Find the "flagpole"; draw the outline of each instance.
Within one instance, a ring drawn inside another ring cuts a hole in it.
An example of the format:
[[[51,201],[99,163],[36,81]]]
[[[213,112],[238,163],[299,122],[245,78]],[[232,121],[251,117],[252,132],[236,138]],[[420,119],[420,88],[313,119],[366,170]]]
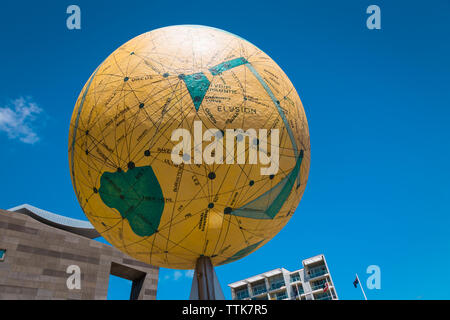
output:
[[[358,281],[358,282],[360,285],[360,287],[364,296],[365,300],[367,300],[367,298],[365,292],[364,292],[362,283],[361,283],[357,274],[356,272],[356,277]]]

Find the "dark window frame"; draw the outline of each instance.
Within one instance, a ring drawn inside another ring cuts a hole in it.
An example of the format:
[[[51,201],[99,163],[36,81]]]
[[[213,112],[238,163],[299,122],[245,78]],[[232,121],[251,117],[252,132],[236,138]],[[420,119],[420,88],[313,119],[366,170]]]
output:
[[[4,249],[0,249],[0,262],[4,261],[6,256],[6,251],[8,250]]]

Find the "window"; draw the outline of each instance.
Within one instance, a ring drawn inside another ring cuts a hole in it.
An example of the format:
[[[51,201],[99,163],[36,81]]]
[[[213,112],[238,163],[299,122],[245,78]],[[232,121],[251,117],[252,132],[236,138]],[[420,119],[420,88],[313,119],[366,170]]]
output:
[[[288,298],[286,290],[283,290],[283,291],[275,293],[274,298],[277,300],[283,300]]]
[[[307,272],[309,276],[309,278],[312,278],[320,276],[325,274],[328,273],[325,267],[326,266],[321,266],[323,267],[316,267],[311,269]]]
[[[330,285],[330,281],[328,277],[327,278],[311,282],[311,286],[312,290],[324,289],[325,284],[327,281]]]
[[[279,276],[272,278],[270,281],[270,288],[271,290],[275,290],[284,286],[285,286],[285,284],[283,276]]]
[[[252,289],[253,295],[259,295],[267,292],[266,286],[264,281],[263,283],[256,284],[252,286]]]
[[[292,290],[292,296],[295,297],[299,296],[304,293],[304,292],[302,284],[297,285],[295,284],[291,286]]]
[[[6,253],[6,249],[0,249],[0,261],[4,261]]]
[[[242,300],[249,297],[249,293],[247,288],[243,288],[245,289],[241,289],[237,291],[236,292],[236,299],[238,300]]]
[[[299,273],[293,273],[295,274],[291,274],[291,282],[295,282],[300,280],[300,276]]]
[[[314,299],[317,300],[332,300],[332,297],[329,292],[325,292],[327,293],[319,293],[314,295]]]

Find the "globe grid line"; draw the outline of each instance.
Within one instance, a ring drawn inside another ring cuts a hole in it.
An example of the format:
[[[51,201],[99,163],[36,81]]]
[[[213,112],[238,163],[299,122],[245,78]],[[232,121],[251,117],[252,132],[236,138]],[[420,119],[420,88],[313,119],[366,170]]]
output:
[[[152,167],[156,163],[166,167],[166,154],[155,146],[170,142],[165,133],[175,125],[184,126],[192,130],[193,119],[201,120],[203,128],[215,127],[220,130],[219,123],[213,123],[212,118],[199,108],[197,114],[192,107],[184,106],[189,93],[183,86],[183,81],[173,74],[173,65],[181,61],[178,57],[180,49],[170,57],[170,61],[167,65],[161,61],[163,54],[159,51],[152,54],[146,51],[144,58],[139,50],[141,43],[137,43],[132,51],[133,55],[137,60],[128,59],[124,60],[124,56],[111,55],[122,76],[129,78],[141,77],[137,74],[133,76],[133,71],[142,65],[147,69],[155,71],[149,64],[150,62],[159,64],[159,70],[164,70],[168,76],[156,81],[136,81],[136,83],[121,80],[119,75],[109,72],[109,78],[99,78],[102,82],[91,91],[94,95],[106,93],[109,97],[114,90],[108,89],[109,83],[118,82],[119,95],[113,96],[106,106],[106,110],[115,109],[117,113],[128,105],[131,110],[113,121],[114,126],[106,127],[98,127],[97,122],[100,124],[102,114],[98,112],[92,112],[97,106],[97,101],[91,109],[93,118],[87,123],[81,122],[79,127],[71,129],[75,133],[82,128],[95,127],[102,139],[97,139],[89,134],[88,138],[78,137],[75,141],[86,145],[89,152],[89,157],[80,157],[77,161],[91,169],[92,173],[97,173],[96,177],[91,174],[78,176],[82,185],[97,185],[101,174],[105,166],[114,170],[118,167],[126,170],[126,163],[133,161],[137,163],[147,163]],[[259,226],[264,222],[256,221],[256,228],[249,228],[248,222],[243,222],[241,217],[231,214],[223,214],[215,208],[223,208],[233,202],[233,207],[240,207],[245,204],[246,199],[251,199],[258,195],[258,191],[265,188],[267,177],[255,180],[252,166],[235,164],[235,167],[239,172],[233,189],[225,188],[227,174],[230,170],[230,166],[223,172],[222,165],[213,163],[211,166],[204,164],[198,168],[194,165],[184,166],[181,170],[181,176],[178,183],[180,187],[186,179],[184,175],[189,174],[203,182],[195,184],[196,199],[179,198],[180,191],[174,193],[175,197],[167,204],[170,209],[169,220],[165,222],[161,221],[155,228],[161,231],[137,241],[126,240],[123,233],[128,222],[124,222],[125,218],[116,213],[116,217],[94,214],[97,206],[92,206],[91,199],[99,196],[93,192],[86,196],[86,202],[83,206],[89,208],[90,213],[95,219],[120,220],[102,231],[106,234],[110,229],[119,228],[120,239],[123,249],[127,251],[134,245],[138,245],[142,242],[151,242],[149,254],[149,259],[152,260],[152,254],[155,250],[160,251],[164,248],[157,244],[162,242],[157,238],[163,238],[166,251],[170,251],[177,246],[185,251],[176,251],[179,258],[186,252],[186,257],[196,256],[200,253],[206,253],[207,246],[214,256],[222,256],[221,262],[230,257],[230,253],[222,252],[225,246],[234,253],[240,250],[229,249],[227,238],[231,228],[240,234],[243,239],[243,243],[257,243],[254,239],[262,239],[258,244],[258,247],[269,238],[262,236]],[[181,236],[178,241],[171,241],[172,228],[183,224],[185,215],[191,212],[191,216],[187,219],[194,221],[203,211],[208,212],[208,220],[207,225],[203,233],[204,245],[200,250],[191,250],[181,244],[197,229],[197,223],[191,223],[192,229]],[[193,73],[199,68],[203,69],[220,64],[222,56],[246,56],[247,61],[251,56],[258,55],[262,52],[258,49],[248,53],[242,41],[236,41],[231,38],[221,51],[229,51],[225,53],[215,52],[206,65],[202,57],[191,59]],[[288,145],[284,130],[282,130],[279,163],[280,171],[276,176],[277,183],[270,178],[268,186],[269,190],[287,177],[295,165],[290,168],[283,167],[282,159],[297,158],[289,153],[293,151]],[[231,69],[231,72],[238,84],[236,88],[241,96],[247,96],[247,88],[248,80],[246,66],[243,66],[243,79]],[[117,140],[119,131],[115,129],[120,121],[124,122],[123,144],[114,143],[110,150],[105,150],[102,146],[102,141]],[[272,230],[278,230],[279,223],[284,224],[288,221],[283,218],[293,214],[292,209],[295,205],[291,203],[288,208],[282,208],[279,214],[283,212],[283,216],[274,216]],[[209,233],[212,229],[208,227],[211,216],[222,217],[217,237],[213,237],[213,243],[209,239]],[[206,199],[217,206],[210,210],[202,208],[196,212],[192,212],[191,203],[195,201]],[[144,119],[153,125],[153,129],[145,135],[151,137],[149,141],[144,139],[135,144],[136,140],[142,133],[146,126],[142,124]],[[176,260],[171,261],[170,254],[165,252],[163,260],[175,266],[180,266],[184,264]],[[220,75],[213,75],[209,79],[211,87],[219,79],[219,83],[225,81],[221,71]],[[269,116],[264,119],[264,126],[269,122],[278,123],[272,107]],[[216,181],[208,178],[209,172],[219,172],[226,174]],[[245,126],[247,115],[242,110],[237,120],[241,122],[241,127]],[[103,161],[94,150],[99,147],[107,156],[108,161]],[[300,130],[304,130],[303,116],[293,129],[296,133]],[[139,197],[139,192],[135,189],[136,181],[127,188],[135,197]],[[294,88],[290,86],[280,88],[285,91],[284,98],[290,95]],[[152,112],[145,107],[141,109],[135,107],[140,103],[152,105]],[[239,102],[238,109],[245,107],[251,102],[244,99]],[[303,140],[297,141],[294,138],[293,143],[301,143],[302,149],[309,150]],[[297,182],[304,186],[297,192],[303,193],[305,182],[298,178]],[[158,87],[153,84],[165,82],[155,95],[154,92]],[[245,154],[249,152],[250,146],[250,140],[242,152]],[[254,182],[255,186],[251,187],[244,182],[250,179]],[[130,105],[129,95],[135,98],[134,106]],[[149,38],[156,48],[155,39],[145,34],[145,38]],[[273,148],[268,136],[265,146]],[[239,51],[229,47],[237,42]],[[80,203],[84,203],[82,193],[78,192]],[[144,150],[148,150],[150,155],[149,159],[144,159],[149,156],[144,154]],[[162,102],[169,96],[172,100],[167,103]],[[91,94],[90,90],[86,87],[85,94]],[[255,63],[267,59],[263,56],[263,59],[257,59]],[[141,95],[143,90],[147,93],[145,98]],[[270,202],[270,197],[266,197],[263,201]],[[285,128],[290,128],[290,124],[285,122]],[[106,99],[98,97],[98,103]],[[196,146],[191,146],[191,155],[194,150]],[[127,197],[125,201],[137,200]],[[164,110],[158,118],[154,116]],[[170,115],[170,121],[163,119]],[[281,85],[287,84],[282,78]],[[305,171],[302,166],[298,173]],[[300,113],[300,109],[294,109],[296,113]],[[309,164],[309,156],[306,154],[307,162]],[[161,232],[168,228],[168,233]],[[189,106],[193,101],[187,100]],[[258,106],[252,102],[251,107]],[[184,206],[179,210],[175,210],[180,206]],[[260,103],[265,103],[264,97]],[[94,162],[101,162],[99,166]],[[128,54],[131,52],[125,47]],[[121,68],[124,62],[126,67]],[[204,195],[198,198],[199,193]],[[162,36],[167,37],[163,31]],[[120,48],[117,52],[125,50]],[[152,136],[152,131],[157,133]],[[110,78],[119,77],[114,80]],[[236,158],[238,153],[234,152]],[[76,165],[72,161],[72,166]],[[227,197],[228,201],[223,201]],[[142,199],[138,205],[142,204]],[[147,248],[144,244],[142,248]],[[205,123],[206,119],[209,124]],[[256,230],[255,234],[252,229]]]

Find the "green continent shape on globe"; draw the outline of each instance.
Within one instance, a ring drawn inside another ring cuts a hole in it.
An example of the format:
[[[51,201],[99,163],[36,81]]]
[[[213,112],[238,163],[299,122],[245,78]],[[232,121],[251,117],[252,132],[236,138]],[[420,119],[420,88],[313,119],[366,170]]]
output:
[[[100,186],[99,193],[102,200],[108,207],[117,209],[121,215],[123,219],[127,219],[133,232],[141,237],[150,236],[157,231],[164,208],[164,200],[162,190],[153,170],[150,166],[130,168],[127,172],[122,171],[112,172],[104,172],[100,179]]]

